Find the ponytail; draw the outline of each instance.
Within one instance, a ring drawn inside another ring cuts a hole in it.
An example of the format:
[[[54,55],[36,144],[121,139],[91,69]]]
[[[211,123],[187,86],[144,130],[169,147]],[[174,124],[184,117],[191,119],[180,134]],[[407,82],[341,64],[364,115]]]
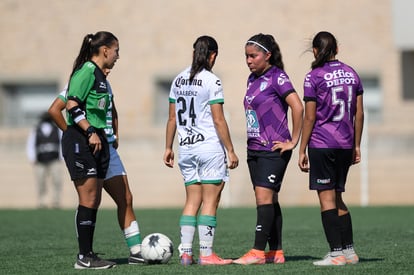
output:
[[[101,31],[94,34],[87,34],[84,38],[78,55],[74,62],[72,71],[71,76],[78,70],[82,67],[85,62],[91,60],[92,56],[99,54],[99,47],[104,46],[110,47],[114,42],[119,40],[111,33],[105,31]]]
[[[193,58],[190,73],[190,79],[189,77],[190,83],[194,79],[195,75],[204,69],[211,71],[212,67],[209,63],[209,58],[212,53],[218,53],[218,47],[217,43],[213,37],[207,36],[201,36],[194,42],[193,47],[194,52],[193,53]]]

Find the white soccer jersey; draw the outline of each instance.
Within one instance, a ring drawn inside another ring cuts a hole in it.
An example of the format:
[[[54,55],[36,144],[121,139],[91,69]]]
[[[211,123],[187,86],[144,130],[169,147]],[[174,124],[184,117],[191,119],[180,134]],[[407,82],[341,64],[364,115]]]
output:
[[[219,78],[209,71],[204,70],[197,74],[191,82],[189,81],[190,71],[189,67],[176,77],[172,83],[169,98],[170,103],[175,103],[177,132],[178,132],[178,138],[179,152],[184,153],[211,152],[224,152],[224,148],[219,139],[214,126],[210,105],[215,104],[220,104],[224,103],[224,97],[221,82]]]

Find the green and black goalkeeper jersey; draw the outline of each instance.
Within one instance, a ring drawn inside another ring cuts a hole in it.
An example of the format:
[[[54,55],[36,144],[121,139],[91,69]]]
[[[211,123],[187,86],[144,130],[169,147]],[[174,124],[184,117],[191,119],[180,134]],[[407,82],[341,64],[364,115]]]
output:
[[[73,75],[70,80],[69,87],[67,94],[67,99],[77,101],[81,109],[85,111],[86,120],[95,128],[102,129],[106,127],[106,114],[110,102],[107,84],[105,75],[95,63],[88,61],[77,71]],[[70,115],[68,118],[68,125],[74,125],[75,123]]]

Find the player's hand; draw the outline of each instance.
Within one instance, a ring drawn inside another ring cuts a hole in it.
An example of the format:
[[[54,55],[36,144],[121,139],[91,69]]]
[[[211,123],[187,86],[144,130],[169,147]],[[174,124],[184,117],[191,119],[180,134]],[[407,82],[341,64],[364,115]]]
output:
[[[280,150],[280,154],[281,154],[286,151],[293,150],[295,147],[297,145],[290,140],[286,140],[285,142],[277,141],[273,141],[272,151]]]
[[[118,139],[115,139],[112,144],[112,145],[114,149],[118,149],[119,146]]]
[[[100,138],[96,133],[92,133],[89,137],[88,139],[89,143],[89,145],[93,151],[93,153],[94,155],[102,149],[102,144]]]
[[[232,153],[228,153],[228,168],[231,169],[237,168],[239,163],[239,160],[237,156],[234,152],[230,152]]]
[[[353,163],[351,164],[358,164],[361,160],[361,152],[359,147],[355,148],[354,147],[353,156]]]
[[[304,153],[300,153],[299,157],[298,164],[299,167],[302,172],[309,172],[309,163],[308,156],[305,154]]]
[[[168,167],[173,168],[174,162],[174,154],[173,150],[169,149],[166,149],[166,150],[164,154],[163,160],[165,165]]]

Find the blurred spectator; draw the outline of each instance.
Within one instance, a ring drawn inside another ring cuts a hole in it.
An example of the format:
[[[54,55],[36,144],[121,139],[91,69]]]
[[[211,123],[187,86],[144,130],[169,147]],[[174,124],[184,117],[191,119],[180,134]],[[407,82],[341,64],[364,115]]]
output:
[[[61,131],[54,123],[49,114],[46,112],[41,115],[39,122],[30,134],[27,141],[27,155],[29,160],[34,166],[35,176],[37,185],[38,203],[38,207],[45,208],[48,206],[47,199],[48,188],[47,187],[47,181],[49,177],[53,188],[52,205],[53,208],[59,208],[62,188],[62,171],[61,162],[62,158],[61,151]]]

